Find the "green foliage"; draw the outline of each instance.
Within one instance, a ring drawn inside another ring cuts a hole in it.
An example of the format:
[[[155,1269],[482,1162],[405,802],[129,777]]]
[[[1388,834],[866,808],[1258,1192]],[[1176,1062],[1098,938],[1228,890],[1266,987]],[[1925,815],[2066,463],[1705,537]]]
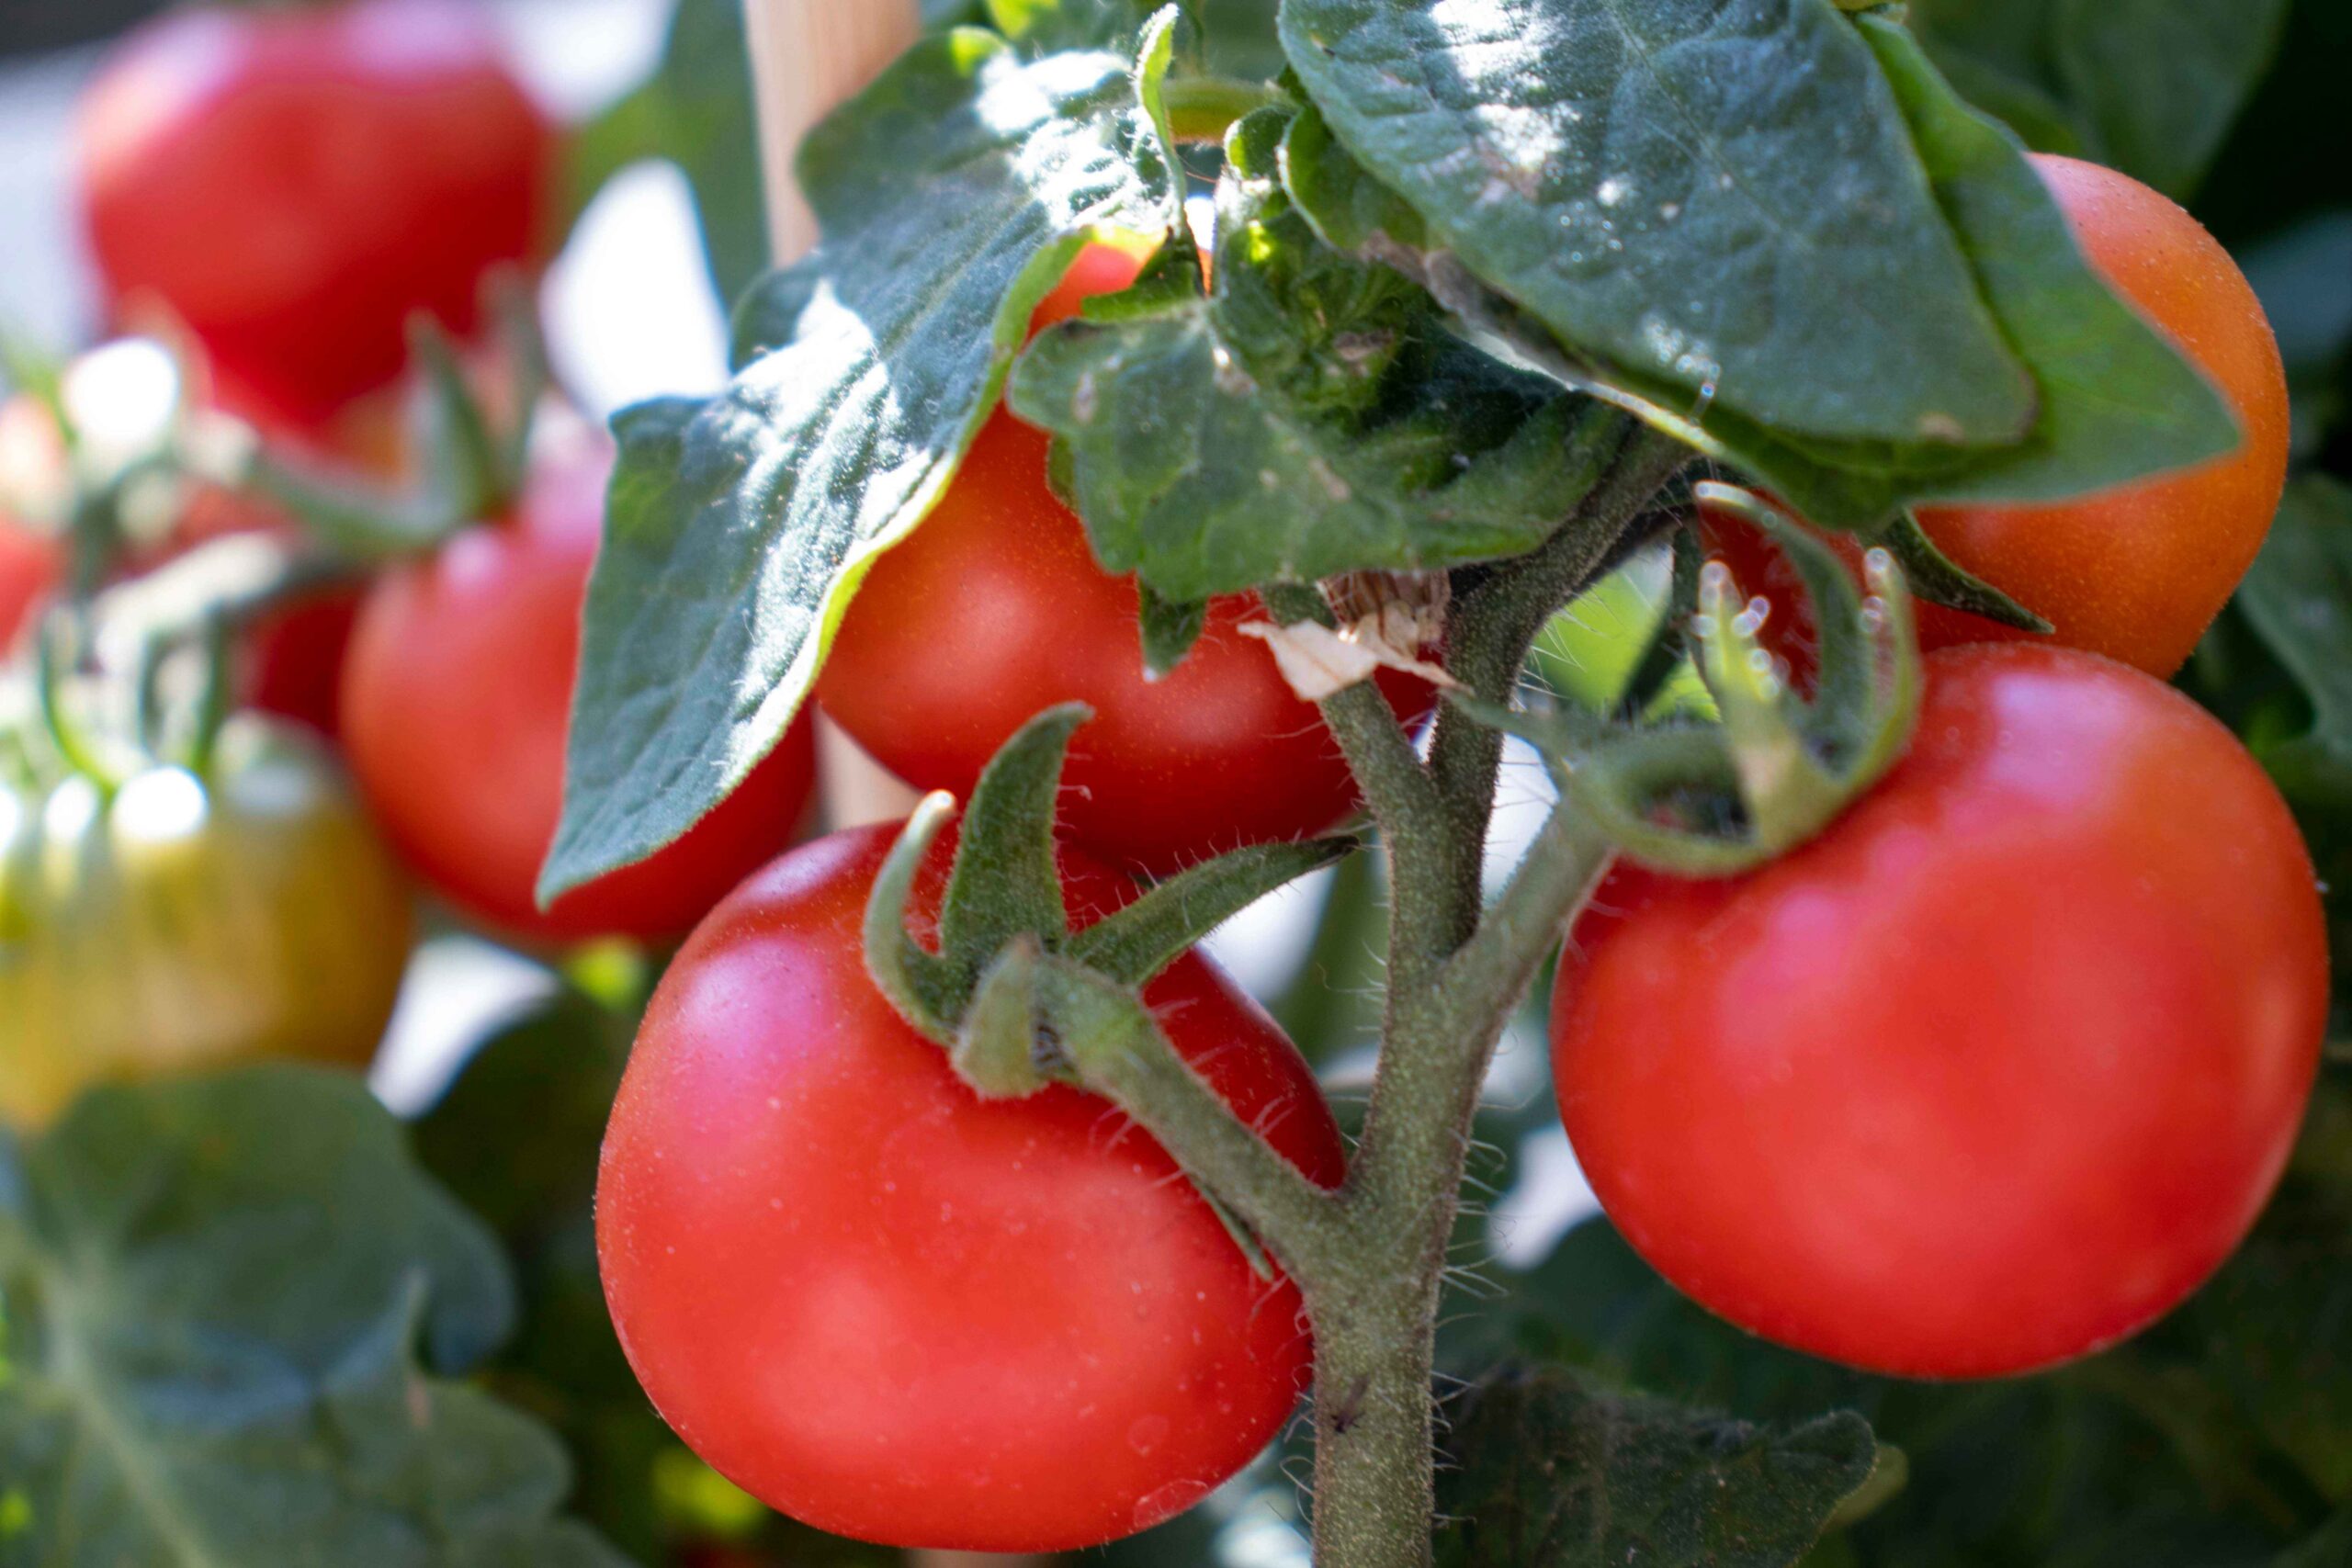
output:
[[[1300,118],[1285,152],[1284,179],[1302,209],[1327,237],[1422,275],[1464,328],[1561,380],[1627,407],[1665,431],[1763,479],[1816,523],[1871,531],[1882,530],[1900,507],[1916,502],[2038,500],[2097,490],[2230,449],[2233,423],[2214,391],[2159,337],[2109,293],[2081,260],[2064,220],[2011,140],[1951,94],[1899,26],[1869,16],[1856,21],[1891,85],[1942,210],[2003,333],[2031,371],[2039,400],[2031,432],[2007,447],[1964,456],[1945,443],[1829,442],[1774,427],[1720,394],[1697,400],[1668,378],[1637,366],[1608,363],[1561,336],[1535,303],[1511,295],[1510,279],[1465,271],[1441,223],[1379,183],[1315,115]],[[1826,289],[1806,307],[1845,320],[1845,305]],[[1816,183],[1834,177],[1826,164],[1813,171]]]
[[[53,1132],[0,1153],[0,1292],[5,1292],[7,1375],[0,1382],[0,1469],[14,1500],[0,1563],[85,1565],[302,1562],[445,1568],[603,1568],[621,1561],[592,1532],[554,1514],[571,1486],[562,1450],[540,1426],[477,1390],[439,1377],[481,1361],[513,1325],[514,1291],[492,1238],[410,1162],[398,1129],[355,1079],[322,1072],[280,1067],[88,1097]]]
[[[1609,452],[1579,434],[1580,403],[1539,378],[1507,367],[1451,336],[1428,295],[1396,271],[1355,260],[1322,243],[1276,184],[1276,154],[1287,117],[1266,109],[1236,127],[1220,186],[1214,292],[1146,281],[1136,306],[1104,305],[1101,321],[1069,322],[1044,335],[1022,360],[1011,391],[1015,412],[1063,437],[1071,454],[1070,482],[1100,560],[1173,601],[1193,601],[1274,581],[1309,581],[1355,569],[1423,570],[1523,553],[1544,541],[1598,479]]]
[[[1911,17],[1939,64],[1973,102],[2006,119],[2033,146],[2108,164],[2178,197],[2196,187],[2243,105],[2270,64],[2281,37],[2291,0],[2239,0],[2220,6],[2204,0],[1914,0]]]
[[[1811,1547],[1840,1506],[1862,1489],[1881,1460],[1868,1424],[1850,1413],[1829,1414],[1787,1432],[1768,1432],[1744,1422],[1608,1389],[1572,1371],[1506,1371],[1489,1377],[1464,1396],[1450,1447],[1455,1461],[1441,1492],[1441,1513],[1461,1520],[1438,1537],[1442,1568],[1599,1568],[1637,1561],[1665,1568],[1789,1568]]]
[[[1433,240],[1577,351],[1805,440],[1985,447],[2015,443],[2033,423],[2032,384],[2003,341],[1910,149],[1904,118],[1866,49],[1826,0],[1772,8],[1566,0],[1465,7],[1430,0],[1289,0],[1281,21],[1291,61],[1340,142],[1429,221]]]
[[[655,1481],[661,1456],[684,1452],[643,1397],[610,1325],[597,1273],[593,1212],[597,1155],[628,1049],[628,1021],[570,994],[501,1028],[474,1050],[453,1085],[415,1126],[414,1140],[419,1162],[492,1229],[514,1264],[519,1290],[519,1326],[488,1369],[499,1391],[547,1420],[568,1443],[579,1467],[581,1511],[616,1543],[640,1557],[654,1552],[665,1534]]]
[[[2316,474],[2299,481],[2289,492],[2267,542],[2240,592],[2238,603],[2247,620],[2300,686],[2310,705],[2313,722],[2306,732],[2270,740],[2260,748],[2264,760],[2291,795],[2352,809],[2352,486]]]
[[[728,389],[706,403],[675,399],[631,409],[615,423],[623,447],[586,618],[563,822],[544,881],[550,895],[649,854],[680,836],[758,764],[794,717],[865,566],[928,510],[990,406],[1029,312],[1095,223],[1164,223],[1170,186],[1123,58],[1069,53],[1029,63],[991,36],[966,29],[924,40],[810,136],[801,156],[801,184],[824,228],[820,252],[763,282],[743,309],[741,368]]]

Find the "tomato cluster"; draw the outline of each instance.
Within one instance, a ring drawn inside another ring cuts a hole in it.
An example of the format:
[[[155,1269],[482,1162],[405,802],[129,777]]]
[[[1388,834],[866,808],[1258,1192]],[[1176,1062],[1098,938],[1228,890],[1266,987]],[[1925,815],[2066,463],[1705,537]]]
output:
[[[1170,1153],[1111,1101],[1058,1083],[1024,1099],[984,1099],[885,996],[866,966],[865,909],[896,830],[866,828],[797,844],[817,792],[814,707],[710,816],[657,854],[542,905],[536,887],[562,809],[583,612],[615,457],[608,442],[558,418],[461,521],[350,589],[287,601],[246,633],[243,702],[315,730],[240,717],[198,761],[0,792],[0,1118],[37,1124],[88,1083],[263,1051],[358,1064],[380,1040],[413,935],[411,879],[487,931],[529,947],[683,941],[645,1015],[601,1151],[594,1241],[613,1325],[649,1396],[695,1452],[762,1500],[817,1527],[885,1543],[1001,1552],[1080,1549],[1158,1524],[1241,1470],[1289,1418],[1314,1359],[1300,1289],[1248,1250]],[[1709,880],[1621,863],[1566,934],[1550,1038],[1562,1119],[1600,1201],[1634,1247],[1699,1303],[1779,1343],[1900,1376],[1998,1376],[2086,1354],[2170,1310],[2241,1241],[2283,1168],[2316,1068],[2329,963],[2311,863],[2282,801],[2245,749],[2160,679],[2177,669],[2260,547],[2286,469],[2285,383],[2260,308],[2211,236],[2154,192],[2090,164],[2038,162],[2091,265],[2211,377],[2244,427],[2238,451],[2200,468],[2056,505],[1926,509],[1918,524],[1951,559],[2053,623],[2043,644],[1953,610],[1923,614],[1924,697],[1910,752],[1825,832],[1760,870]],[[83,180],[91,237],[119,323],[165,321],[203,361],[217,401],[286,447],[398,479],[429,456],[376,439],[418,316],[469,336],[491,273],[544,260],[554,206],[556,131],[506,67],[479,14],[450,0],[346,0],[327,6],[194,11],[155,25],[103,72],[85,106]],[[1357,784],[1323,720],[1245,627],[1267,615],[1253,594],[1218,599],[1175,671],[1146,671],[1138,586],[1105,571],[1050,479],[1047,436],[995,411],[927,517],[869,568],[827,649],[813,704],[908,784],[967,795],[1008,739],[1050,705],[1085,703],[1057,808],[1062,890],[1080,928],[1115,914],[1156,877],[1242,845],[1309,837],[1357,810]],[[1327,1190],[1348,1174],[1340,1131],[1306,1063],[1272,1021],[1203,956],[1188,953],[1141,988],[1170,1044],[1238,1117]],[[1803,685],[1816,652],[1787,564],[1766,537],[1725,514],[1703,520],[1709,544],[1775,606],[1764,636]],[[0,517],[0,643],[58,592],[66,543]],[[214,485],[196,488],[161,557],[235,533],[296,537],[297,520]],[[1092,244],[1035,317],[1039,329],[1136,280],[1135,248]],[[952,840],[917,876],[912,934],[935,943]],[[1380,688],[1408,730],[1434,703],[1427,681],[1383,674]]]

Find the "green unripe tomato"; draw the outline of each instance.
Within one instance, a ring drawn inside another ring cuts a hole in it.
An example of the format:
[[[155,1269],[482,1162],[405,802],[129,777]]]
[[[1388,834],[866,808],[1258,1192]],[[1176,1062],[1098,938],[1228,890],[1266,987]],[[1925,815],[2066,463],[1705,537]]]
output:
[[[95,1082],[141,1079],[267,1055],[364,1066],[375,1053],[390,1015],[412,942],[413,913],[406,884],[330,759],[303,735],[243,715],[225,727],[204,778],[179,767],[152,767],[108,795],[78,775],[44,793],[0,789],[0,1122],[39,1126]]]

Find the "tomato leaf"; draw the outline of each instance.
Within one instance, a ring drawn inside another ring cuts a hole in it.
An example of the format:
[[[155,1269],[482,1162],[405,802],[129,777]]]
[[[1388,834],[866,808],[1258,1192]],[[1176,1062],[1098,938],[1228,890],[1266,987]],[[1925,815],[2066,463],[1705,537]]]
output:
[[[418,1162],[496,1233],[516,1268],[520,1311],[519,1328],[489,1365],[500,1386],[550,1424],[574,1454],[579,1471],[578,1512],[624,1550],[650,1559],[662,1546],[662,1524],[654,1489],[656,1456],[684,1457],[681,1447],[646,1400],[610,1326],[597,1268],[592,1209],[600,1145],[629,1045],[629,1021],[569,992],[495,1030],[471,1055],[444,1096],[414,1123]]]
[[[1841,1504],[1864,1487],[1878,1464],[1879,1449],[1865,1420],[1849,1413],[1835,1414],[1781,1433],[1641,1395],[1613,1392],[1572,1371],[1504,1371],[1475,1387],[1454,1421],[1453,1469],[1441,1477],[1440,1512],[1461,1521],[1439,1536],[1438,1562],[1445,1568],[1590,1568],[1636,1562],[1668,1568],[1789,1568],[1814,1544]]]
[[[2204,0],[1914,0],[1912,19],[1929,52],[1973,102],[2006,119],[2038,149],[2086,155],[2178,197],[2195,188],[2247,98],[2267,71],[2282,39],[2290,0],[2248,0],[2220,6]]]
[[[1159,596],[1187,602],[1275,581],[1310,581],[1357,569],[1419,570],[1525,553],[1551,535],[1600,476],[1607,453],[1575,438],[1584,404],[1540,378],[1502,365],[1452,335],[1426,292],[1395,270],[1357,260],[1321,243],[1278,185],[1276,163],[1286,115],[1261,109],[1235,129],[1219,189],[1219,244],[1211,294],[1148,280],[1132,306],[1114,302],[1041,336],[1017,367],[1011,395],[1017,413],[1059,434],[1070,454],[1070,480],[1099,558],[1111,571],[1134,572]]]
[[[2048,500],[2103,489],[2151,473],[2189,466],[2234,450],[2240,438],[2234,419],[2211,386],[2132,310],[2114,298],[2083,261],[2064,220],[2010,137],[1957,98],[1903,27],[1874,15],[1855,21],[1892,81],[1942,201],[2004,325],[2033,370],[2042,394],[2041,415],[2023,446],[1926,487],[1920,498],[1947,502]]]
[[[1029,62],[995,35],[965,29],[924,39],[808,139],[800,179],[826,236],[816,255],[765,280],[748,302],[739,337],[746,360],[728,389],[706,402],[670,399],[628,411],[615,423],[622,448],[585,619],[564,818],[542,885],[550,897],[673,841],[729,793],[776,743],[805,697],[854,589],[873,558],[918,523],[946,483],[991,404],[1031,310],[1097,224],[1165,225],[1175,188],[1125,58],[1068,52]]]
[[[427,1374],[416,1356],[446,1373],[475,1364],[505,1336],[514,1316],[513,1290],[493,1240],[409,1161],[399,1129],[355,1078],[279,1066],[88,1097],[53,1131],[21,1146],[0,1148],[0,1282],[8,1308],[7,1377],[0,1384],[0,1472],[24,1504],[0,1556],[96,1568],[129,1562],[368,1562],[474,1568],[605,1568],[621,1561],[588,1529],[554,1515],[570,1483],[563,1452],[543,1427],[477,1390]]]
[[[1747,0],[1286,0],[1281,28],[1290,61],[1339,141],[1429,222],[1433,241],[1574,348],[1792,434],[1826,441],[1998,446],[2018,440],[2034,420],[2034,389],[1988,311],[1910,146],[1902,115],[1865,49],[1827,0],[1765,6]]]
[[[2313,723],[2308,733],[2258,747],[2264,761],[2290,795],[2352,805],[2352,487],[2315,473],[2290,486],[2267,541],[2239,592],[2237,603],[2258,635],[2301,687],[2312,708]]]
[[[1413,236],[1418,220],[1310,113],[1298,118],[1285,150],[1285,183],[1307,217],[1332,241],[1387,261],[1423,279],[1464,330],[1499,354],[1620,405],[1712,456],[1756,476],[1816,524],[1875,533],[1902,507],[1923,501],[2034,501],[2082,493],[2220,454],[2235,445],[2235,424],[2216,393],[2138,316],[2114,298],[2082,260],[2063,218],[2017,147],[1997,126],[1969,110],[1935,74],[1903,29],[1874,16],[1857,20],[1885,67],[1947,214],[2004,331],[2033,372],[2041,400],[2031,435],[2009,449],[1968,455],[1939,445],[1818,441],[1771,427],[1725,401],[1696,402],[1665,378],[1581,354],[1555,336],[1542,320],[1487,285],[1430,235]]]

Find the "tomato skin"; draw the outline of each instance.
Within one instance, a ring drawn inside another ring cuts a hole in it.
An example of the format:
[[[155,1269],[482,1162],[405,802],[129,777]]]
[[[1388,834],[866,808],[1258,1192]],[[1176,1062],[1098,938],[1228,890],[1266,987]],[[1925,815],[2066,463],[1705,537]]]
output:
[[[797,724],[729,799],[676,843],[646,862],[613,874],[538,909],[535,884],[560,817],[565,753],[582,604],[597,546],[612,453],[599,439],[551,456],[536,468],[512,517],[459,533],[430,558],[390,571],[370,589],[352,639],[342,686],[344,740],[355,774],[401,856],[435,890],[488,927],[526,941],[556,944],[616,935],[658,942],[683,935],[741,879],[790,842],[812,794],[815,763],[809,727]]]
[[[1100,569],[1079,519],[1052,494],[1045,480],[1048,437],[1001,412],[985,426],[951,489],[913,536],[880,558],[851,605],[816,689],[824,709],[884,765],[914,785],[967,794],[995,750],[1037,711],[1060,701],[1086,701],[1097,716],[1073,738],[1060,807],[1062,830],[1092,851],[1159,873],[1250,842],[1294,839],[1329,828],[1357,805],[1353,779],[1316,709],[1290,691],[1267,648],[1236,629],[1264,615],[1254,594],[1213,601],[1201,641],[1176,670],[1155,682],[1143,673],[1136,584]],[[1381,682],[1399,711],[1418,716],[1431,701],[1427,683],[1398,676]]]
[[[0,1122],[37,1127],[95,1082],[141,1078],[270,1055],[365,1066],[381,1042],[404,972],[413,931],[407,883],[334,766],[311,739],[253,716],[240,716],[224,731],[208,779],[160,768],[130,781],[109,804],[80,778],[44,795],[0,793]]]
[[[2258,554],[2284,491],[2290,418],[2284,370],[2271,329],[2254,291],[2227,253],[2196,220],[2158,192],[2110,169],[2056,154],[2031,155],[2095,272],[2171,340],[2219,389],[2244,429],[2245,442],[2233,455],[2096,495],[2040,505],[1984,505],[1919,509],[1919,525],[1951,559],[2053,623],[2048,642],[2102,654],[2165,679],[2181,667]],[[1777,612],[1763,640],[1809,682],[1817,635],[1793,591],[1797,579],[1767,539],[1739,519],[1702,508],[1709,547],[1725,560],[1745,591],[1770,599]],[[1917,607],[1919,646],[1925,650],[1980,642],[2045,638],[1966,612],[1924,604]],[[1857,570],[1861,547],[1842,533],[1829,539]]]
[[[1922,528],[1953,561],[2052,621],[2058,643],[2108,655],[2164,679],[2178,671],[2258,554],[2284,491],[2290,436],[2289,392],[2276,339],[2252,288],[2218,241],[2166,197],[2114,170],[2059,155],[2034,154],[2034,166],[2064,212],[2090,266],[2215,383],[2244,429],[2238,452],[2183,472],[2162,475],[2105,493],[2046,505],[1928,508],[1918,513]],[[1962,612],[1944,612],[1928,647],[2031,636]]]
[[[1680,881],[1623,867],[1577,926],[1553,1000],[1553,1054],[1564,1122],[1604,1208],[1637,1251],[1686,1292],[1736,1325],[1798,1349],[1886,1373],[1949,1378],[2017,1373],[2089,1352],[2142,1328],[2201,1284],[2245,1236],[2285,1165],[2316,1070],[2329,994],[2325,932],[2309,856],[2276,789],[2226,730],[2179,694],[2123,666],[2072,650],[2002,643],[1933,654],[1917,739],[1908,758],[1829,832],[1770,867],[1730,881]]]
[[[1098,1097],[1059,1086],[1025,1100],[983,1102],[956,1077],[944,1050],[909,1029],[874,987],[862,960],[862,909],[896,827],[840,832],[790,852],[740,889],[695,932],[659,987],[635,1048],[604,1145],[596,1213],[605,1290],[626,1351],[663,1416],[708,1462],[770,1505],[820,1529],[888,1544],[1009,1552],[1080,1548],[1136,1532],[1185,1508],[1249,1461],[1288,1419],[1311,1359],[1295,1286],[1260,1281],[1213,1213],[1154,1142]],[[1329,1187],[1344,1173],[1339,1134],[1308,1068],[1270,1020],[1203,958],[1186,955],[1144,991],[1180,1051],[1300,1169]],[[1124,880],[1065,854],[1072,912],[1090,919],[1133,895]],[[917,893],[935,909],[946,859],[943,846]]]
[[[186,325],[209,353],[228,401],[251,413],[311,420],[393,378],[406,362],[407,319],[424,310],[463,335],[477,326],[483,276],[496,265],[538,261],[555,231],[556,130],[509,71],[492,27],[477,9],[447,0],[351,0],[315,7],[183,10],[143,28],[106,64],[80,107],[81,186],[93,251],[119,316],[158,302]]]

